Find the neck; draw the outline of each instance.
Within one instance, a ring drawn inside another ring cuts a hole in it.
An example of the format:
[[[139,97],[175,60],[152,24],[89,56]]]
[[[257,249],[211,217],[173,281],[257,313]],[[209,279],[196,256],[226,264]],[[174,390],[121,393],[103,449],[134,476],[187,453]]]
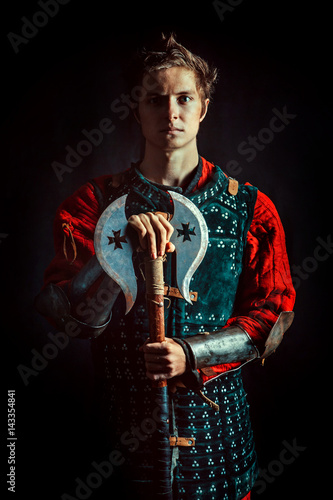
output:
[[[144,158],[140,166],[141,173],[150,181],[169,186],[182,186],[192,174],[198,163],[198,153],[196,145],[187,151],[181,150],[164,151],[153,147],[146,143]]]

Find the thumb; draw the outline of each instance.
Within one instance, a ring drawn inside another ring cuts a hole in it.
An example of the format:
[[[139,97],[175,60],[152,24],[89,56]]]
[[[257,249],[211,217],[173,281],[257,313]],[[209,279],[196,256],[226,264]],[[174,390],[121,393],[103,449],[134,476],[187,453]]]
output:
[[[139,351],[142,352],[144,347],[146,344],[150,343],[150,339],[149,336],[142,346],[139,347]]]
[[[166,243],[165,252],[167,253],[171,253],[175,251],[175,245],[173,243],[169,242]]]

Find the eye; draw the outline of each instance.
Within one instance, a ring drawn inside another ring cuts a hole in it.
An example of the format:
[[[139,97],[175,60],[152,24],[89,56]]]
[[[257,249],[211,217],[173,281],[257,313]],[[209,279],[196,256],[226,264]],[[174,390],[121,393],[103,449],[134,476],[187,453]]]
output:
[[[180,96],[179,99],[178,99],[181,104],[185,104],[191,101],[192,99],[191,97],[187,95],[182,95],[184,96]]]
[[[160,101],[159,96],[152,96],[148,98],[148,103],[152,105],[156,105],[159,104]]]

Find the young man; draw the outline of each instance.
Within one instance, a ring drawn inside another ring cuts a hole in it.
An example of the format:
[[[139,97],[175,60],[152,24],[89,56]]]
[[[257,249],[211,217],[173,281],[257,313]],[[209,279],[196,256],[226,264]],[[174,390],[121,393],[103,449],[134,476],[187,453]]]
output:
[[[142,498],[151,493],[152,461],[151,445],[154,438],[154,402],[150,399],[150,380],[167,380],[170,388],[170,434],[178,437],[178,445],[172,447],[172,480],[175,499],[248,499],[257,474],[257,466],[249,415],[240,367],[263,353],[267,337],[282,312],[293,310],[295,295],[291,280],[283,230],[277,211],[271,201],[255,187],[230,180],[219,167],[199,156],[197,148],[197,132],[206,115],[217,71],[170,37],[153,51],[143,51],[133,67],[133,85],[140,85],[143,94],[134,114],[146,141],[143,159],[121,174],[104,176],[90,181],[65,201],[57,211],[54,228],[56,254],[45,274],[45,286],[37,299],[37,308],[61,328],[75,325],[81,336],[92,339],[93,350],[97,345],[103,350],[104,397],[110,447],[120,450],[126,462],[116,470],[123,479],[122,494],[123,498]],[[138,297],[130,313],[125,316],[125,301],[122,293],[101,304],[100,285],[103,275],[94,255],[93,237],[96,224],[105,206],[128,193],[127,220],[138,235],[139,250],[149,251],[152,258],[169,254],[165,265],[165,282],[174,287],[172,228],[167,216],[173,210],[169,191],[176,191],[191,199],[206,219],[209,230],[209,245],[203,262],[194,275],[190,289],[198,292],[198,299],[192,306],[177,296],[170,298],[171,304],[166,311],[166,340],[163,344],[149,342],[143,279],[140,272],[141,251],[133,257],[138,285]],[[206,398],[220,405],[218,412],[209,406]],[[199,388],[205,396],[200,398]]]

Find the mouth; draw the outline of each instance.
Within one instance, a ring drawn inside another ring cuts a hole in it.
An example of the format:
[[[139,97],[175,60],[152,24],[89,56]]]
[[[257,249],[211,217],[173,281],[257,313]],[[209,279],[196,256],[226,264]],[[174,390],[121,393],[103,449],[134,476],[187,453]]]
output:
[[[172,134],[173,133],[182,132],[183,130],[184,129],[180,129],[176,127],[168,127],[166,128],[161,130],[162,133],[168,133]]]

